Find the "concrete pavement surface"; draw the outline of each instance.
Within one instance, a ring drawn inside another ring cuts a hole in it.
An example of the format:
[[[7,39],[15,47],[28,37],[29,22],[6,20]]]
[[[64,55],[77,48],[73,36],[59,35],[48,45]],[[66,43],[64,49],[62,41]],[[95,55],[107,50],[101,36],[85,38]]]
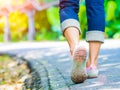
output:
[[[35,67],[38,71],[39,74],[40,72],[40,77],[44,87],[43,90],[120,90],[120,40],[105,40],[105,42],[102,46],[100,53],[99,60],[99,68],[100,74],[99,72],[99,77],[94,79],[87,79],[84,83],[76,84],[73,83],[70,78],[71,68],[71,64],[72,60],[70,59],[69,48],[67,43],[65,42],[28,42],[10,43],[0,43],[0,53],[4,53],[13,54],[18,56],[23,57],[28,60],[33,60],[30,62],[35,63]],[[88,43],[84,42],[86,41],[81,41],[81,44],[85,46],[87,49],[88,52]]]

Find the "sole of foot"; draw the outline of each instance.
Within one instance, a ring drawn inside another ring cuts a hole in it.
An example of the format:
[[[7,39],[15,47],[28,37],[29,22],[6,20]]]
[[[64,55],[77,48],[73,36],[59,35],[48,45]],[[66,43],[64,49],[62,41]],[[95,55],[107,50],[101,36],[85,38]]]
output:
[[[78,47],[74,50],[73,57],[73,69],[72,70],[71,79],[75,84],[84,82],[87,78],[86,69],[86,57],[87,53],[85,48],[83,47]]]

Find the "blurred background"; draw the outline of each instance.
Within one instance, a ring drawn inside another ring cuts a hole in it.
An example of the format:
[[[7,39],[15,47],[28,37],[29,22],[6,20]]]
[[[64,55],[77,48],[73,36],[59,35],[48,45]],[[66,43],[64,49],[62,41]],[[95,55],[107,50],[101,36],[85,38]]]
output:
[[[29,41],[33,40],[38,41],[55,40],[65,40],[61,33],[60,26],[59,13],[59,9],[58,5],[59,1],[55,0],[0,0],[0,42],[13,41],[11,42],[24,41]],[[120,1],[118,0],[105,0],[105,15],[106,19],[105,36],[107,38],[120,39]],[[85,38],[85,34],[87,30],[87,24],[86,11],[85,2],[86,1],[82,0],[80,4],[80,11],[79,15],[81,26],[82,31],[83,33],[81,37],[83,39]]]
[[[65,63],[70,61],[69,60],[69,56],[66,41],[65,43],[59,42],[38,42],[37,44],[36,41],[63,41],[65,40],[61,32],[59,14],[59,0],[0,0],[0,90],[27,90],[22,88],[26,85],[27,89],[28,90],[38,90],[36,89],[30,89],[28,88],[40,87],[40,90],[44,90],[42,85],[48,85],[47,87],[51,86],[50,87],[50,90],[53,87],[64,85],[64,83],[61,84],[61,81],[65,81],[65,84],[69,85],[69,78],[65,76],[69,74],[63,71],[69,70],[69,63]],[[119,75],[120,75],[118,71],[120,71],[118,66],[120,66],[119,62],[120,40],[119,42],[120,36],[120,0],[104,0],[105,2],[105,17],[106,21],[105,34],[105,38],[108,39],[113,39],[111,40],[106,40],[106,42],[102,48],[102,53],[100,53],[100,67],[102,66],[101,70],[103,74],[98,78],[98,84],[91,82],[92,87],[88,85],[88,88],[93,87],[97,88],[96,85],[101,88],[99,84],[99,78],[101,81],[101,76],[103,77],[102,81],[103,85],[103,87],[105,87],[104,85],[112,87],[117,87],[119,83]],[[80,10],[79,15],[82,32],[82,35],[79,37],[84,40],[87,29],[87,20],[86,13],[85,0],[81,0],[80,6]],[[57,75],[63,78],[60,82],[57,78],[51,78]],[[4,43],[2,42],[21,42],[19,43]],[[116,70],[114,74],[110,74],[114,69]],[[41,66],[45,67],[45,73],[44,71],[41,67]],[[45,74],[45,75],[44,79],[41,79],[43,74]],[[83,43],[87,48],[87,45],[83,41],[82,45]],[[30,77],[34,77],[36,79],[33,79],[33,78],[29,80]],[[70,84],[68,88],[72,88],[70,86],[74,84]],[[60,68],[54,67],[57,65],[59,67],[60,65]],[[45,83],[45,84],[43,84],[44,82],[41,80],[45,80]],[[40,73],[39,78],[37,73]],[[35,42],[27,42],[29,41],[35,41]],[[108,71],[106,75],[106,70],[108,70]],[[49,75],[51,76],[46,76],[46,74]],[[50,83],[50,85],[47,84],[48,82]],[[62,68],[64,70],[61,72]],[[57,70],[59,72],[54,72]],[[61,65],[63,66],[61,69]],[[49,81],[47,81],[47,77]],[[39,84],[39,80],[40,82],[41,84]],[[109,68],[112,67],[113,69]],[[65,75],[64,79],[64,76],[61,75]],[[105,63],[105,65],[102,64]],[[114,39],[119,39],[117,40]],[[31,68],[28,67],[30,66]],[[51,68],[56,68],[54,69]],[[60,75],[57,74],[62,74]],[[55,82],[58,81],[57,83]]]

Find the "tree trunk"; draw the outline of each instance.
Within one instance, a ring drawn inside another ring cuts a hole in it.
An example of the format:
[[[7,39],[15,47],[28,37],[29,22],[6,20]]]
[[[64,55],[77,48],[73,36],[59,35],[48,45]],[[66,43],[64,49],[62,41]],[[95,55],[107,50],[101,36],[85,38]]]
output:
[[[5,21],[4,34],[4,42],[8,42],[10,39],[10,32],[9,23],[8,16],[5,16]]]
[[[34,40],[35,34],[34,21],[34,12],[30,11],[27,12],[28,20],[28,40],[30,41]]]

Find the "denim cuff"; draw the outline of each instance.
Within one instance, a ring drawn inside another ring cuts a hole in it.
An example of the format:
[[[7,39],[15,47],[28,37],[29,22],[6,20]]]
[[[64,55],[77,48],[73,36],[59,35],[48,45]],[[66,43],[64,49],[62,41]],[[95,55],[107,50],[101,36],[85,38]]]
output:
[[[80,24],[79,21],[78,21],[75,19],[67,19],[61,23],[61,28],[64,36],[64,31],[69,27],[74,27],[78,29],[80,34],[81,34]]]
[[[97,31],[88,31],[86,34],[86,40],[87,42],[92,41],[98,41],[104,43],[104,32],[96,30]]]

